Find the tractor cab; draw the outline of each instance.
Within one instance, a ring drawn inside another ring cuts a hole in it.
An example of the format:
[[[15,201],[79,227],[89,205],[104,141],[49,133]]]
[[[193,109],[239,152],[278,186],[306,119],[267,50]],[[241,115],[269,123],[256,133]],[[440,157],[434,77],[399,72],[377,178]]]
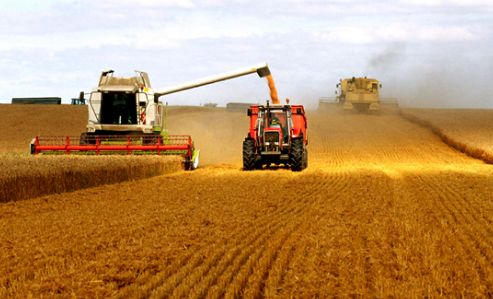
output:
[[[288,146],[289,139],[288,135],[291,125],[288,119],[290,119],[290,111],[289,107],[279,106],[268,106],[263,109],[260,107],[258,118],[258,124],[257,124],[259,135],[259,139],[263,141],[264,147],[264,151],[269,152],[280,152],[284,146]]]

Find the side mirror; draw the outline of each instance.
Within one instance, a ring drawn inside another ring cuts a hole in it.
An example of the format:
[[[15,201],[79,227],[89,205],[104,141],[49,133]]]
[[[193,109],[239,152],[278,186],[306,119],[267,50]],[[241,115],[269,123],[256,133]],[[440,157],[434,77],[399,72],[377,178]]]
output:
[[[297,108],[296,111],[297,114],[302,114],[302,109],[301,108]]]
[[[250,108],[248,109],[247,110],[247,116],[249,116],[249,118],[252,114],[252,110]]]
[[[379,87],[382,88],[382,84],[380,84]]]

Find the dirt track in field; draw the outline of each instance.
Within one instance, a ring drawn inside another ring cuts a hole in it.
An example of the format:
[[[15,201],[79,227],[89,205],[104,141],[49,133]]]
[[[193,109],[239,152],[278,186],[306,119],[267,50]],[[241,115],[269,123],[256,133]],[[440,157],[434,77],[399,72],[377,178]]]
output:
[[[164,297],[168,296],[213,297],[265,297],[359,296],[371,297],[476,296],[493,296],[493,168],[448,147],[428,130],[413,124],[395,114],[365,115],[356,114],[330,115],[312,113],[309,117],[309,168],[300,174],[284,169],[248,172],[241,171],[241,142],[246,134],[247,117],[243,114],[220,111],[188,111],[169,115],[171,133],[192,133],[206,166],[194,172],[185,172],[138,181],[100,187],[21,202],[0,205],[0,297],[57,294],[97,297]]]

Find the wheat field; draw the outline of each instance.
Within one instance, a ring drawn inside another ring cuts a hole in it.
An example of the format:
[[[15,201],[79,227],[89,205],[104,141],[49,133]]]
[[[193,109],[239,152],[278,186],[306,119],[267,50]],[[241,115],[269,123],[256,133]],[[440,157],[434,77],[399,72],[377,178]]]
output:
[[[0,129],[0,203],[37,197],[48,194],[67,192],[89,187],[149,177],[178,171],[182,169],[180,157],[134,156],[129,157],[119,156],[78,156],[74,155],[48,156],[41,155],[33,156],[29,154],[29,144],[34,136],[62,136],[61,141],[66,136],[78,136],[84,131],[87,120],[87,106],[53,105],[8,105],[2,104],[0,108]]]
[[[491,128],[493,125],[493,110],[467,109],[408,109],[401,110],[401,115],[409,120],[431,129],[445,142],[451,146],[471,156],[485,161],[493,165],[493,132]]]
[[[247,114],[220,110],[170,110],[169,125],[172,133],[191,133],[202,153],[204,167],[192,172],[183,171],[141,180],[108,185],[21,201],[0,204],[0,297],[91,297],[144,298],[183,297],[201,298],[370,297],[493,297],[493,166],[451,148],[429,129],[410,122],[397,114],[385,113],[368,115],[309,112],[309,168],[298,174],[282,168],[248,172],[241,171],[241,142],[247,132]]]

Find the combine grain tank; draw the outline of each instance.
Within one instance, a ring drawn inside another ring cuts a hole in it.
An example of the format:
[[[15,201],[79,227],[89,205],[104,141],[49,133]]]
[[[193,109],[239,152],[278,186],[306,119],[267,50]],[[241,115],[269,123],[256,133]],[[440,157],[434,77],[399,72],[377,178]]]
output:
[[[113,154],[117,153],[134,154],[141,154],[145,153],[183,155],[186,169],[192,169],[198,167],[199,151],[195,150],[191,137],[187,135],[178,136],[174,135],[169,135],[165,127],[165,106],[158,100],[161,96],[193,88],[254,73],[262,77],[269,75],[270,71],[266,63],[255,66],[202,79],[192,82],[164,89],[154,90],[151,85],[147,72],[136,71],[136,77],[116,77],[113,70],[103,71],[100,77],[98,87],[91,91],[88,101],[88,119],[87,130],[78,137],[35,137],[31,143],[31,154],[46,153],[92,153],[96,154],[105,153]]]
[[[362,112],[365,112],[369,110],[380,110],[380,98],[379,89],[382,87],[378,80],[371,78],[357,78],[353,77],[348,79],[341,79],[337,85],[338,89],[337,94],[337,101],[341,104],[343,104],[344,109],[355,109]]]

